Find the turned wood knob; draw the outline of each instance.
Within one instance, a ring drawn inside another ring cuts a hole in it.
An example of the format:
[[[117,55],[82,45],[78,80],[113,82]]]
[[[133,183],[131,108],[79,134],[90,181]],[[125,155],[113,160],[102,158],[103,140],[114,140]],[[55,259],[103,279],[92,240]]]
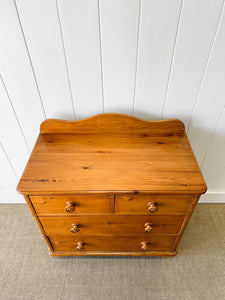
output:
[[[141,249],[143,250],[147,250],[148,242],[144,241],[145,242],[141,242]]]
[[[79,230],[80,225],[78,224],[72,224],[71,227],[71,232],[74,233],[80,232],[80,228]]]
[[[145,223],[144,225],[146,233],[147,232],[148,232],[152,231],[153,227],[152,228],[152,223]]]
[[[85,247],[85,243],[83,242],[77,242],[76,246],[77,250],[83,250]]]
[[[150,202],[147,204],[148,208],[149,213],[150,212],[154,212],[158,210],[159,208],[158,209],[158,204],[155,202]]]
[[[74,210],[75,212],[75,203],[69,201],[65,203],[67,204],[66,205],[65,210],[69,213],[73,212]]]

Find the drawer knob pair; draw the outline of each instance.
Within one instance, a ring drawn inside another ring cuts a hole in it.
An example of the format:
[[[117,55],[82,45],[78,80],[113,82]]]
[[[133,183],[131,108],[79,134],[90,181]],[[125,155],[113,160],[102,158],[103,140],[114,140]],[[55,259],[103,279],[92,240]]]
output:
[[[77,242],[76,247],[78,251],[79,249],[79,251],[84,249],[85,247],[85,243],[83,242]]]
[[[77,250],[79,250],[79,251],[84,249],[85,247],[85,243],[83,242],[77,242],[76,245]],[[143,242],[141,242],[141,249],[143,250],[147,250],[148,248],[149,243],[145,241]]]
[[[65,210],[69,213],[76,211],[75,210],[75,203],[70,201],[69,201],[65,203],[67,204],[66,205]]]
[[[151,212],[157,212],[155,211],[159,210],[157,202],[148,202],[147,207],[148,205],[148,211]]]
[[[78,224],[72,224],[71,226],[71,230],[69,230],[73,233],[75,233],[80,232],[80,228],[79,230],[80,225]]]

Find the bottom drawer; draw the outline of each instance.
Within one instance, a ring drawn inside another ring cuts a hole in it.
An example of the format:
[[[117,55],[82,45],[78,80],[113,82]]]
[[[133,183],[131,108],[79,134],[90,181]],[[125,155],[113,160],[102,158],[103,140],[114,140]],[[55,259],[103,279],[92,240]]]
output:
[[[120,236],[116,237],[102,236],[95,237],[91,236],[85,237],[79,237],[57,236],[53,236],[49,238],[55,252],[68,252],[104,251],[152,251],[172,251],[172,249],[176,239],[176,236],[153,236],[149,237],[143,236]]]

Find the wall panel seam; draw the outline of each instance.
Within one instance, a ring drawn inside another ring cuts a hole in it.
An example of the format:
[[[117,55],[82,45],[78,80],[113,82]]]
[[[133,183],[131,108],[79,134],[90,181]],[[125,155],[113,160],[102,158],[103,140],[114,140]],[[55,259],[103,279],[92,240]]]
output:
[[[217,124],[214,130],[209,143],[207,148],[205,152],[205,154],[203,158],[201,163],[200,167],[201,169],[203,165],[208,153],[211,146],[214,138],[216,134],[217,129],[219,125],[220,121],[223,117],[223,115],[225,112],[225,106],[224,106],[220,115],[218,119]]]
[[[177,25],[175,37],[173,49],[172,54],[171,61],[169,69],[168,77],[166,86],[164,102],[163,106],[162,115],[162,119],[164,119],[165,110],[167,97],[169,85],[170,80],[171,76],[172,70],[175,54],[176,46],[179,33],[180,26],[180,22],[182,18],[182,14],[184,5],[184,0],[182,0],[179,16]]]
[[[11,168],[17,179],[19,179],[17,174],[7,154],[7,153],[4,148],[1,142],[0,144],[0,148],[1,146],[3,153],[4,151],[5,156],[8,161]]]
[[[205,77],[208,67],[211,57],[213,48],[214,48],[215,43],[220,26],[221,20],[223,15],[225,4],[225,0],[223,2],[223,3],[220,14],[218,20],[214,35],[211,47],[210,48],[209,52],[204,69],[200,82],[196,97],[195,103],[193,107],[187,128],[186,133],[187,131],[187,135],[188,134],[193,118],[193,116],[195,112],[197,105],[199,101],[199,97],[202,87]]]
[[[37,89],[41,104],[45,118],[48,118],[46,117],[46,113],[45,111],[43,102],[40,90],[38,85],[37,78],[35,73],[34,68],[31,57],[27,43],[25,36],[25,35],[22,24],[19,14],[18,8],[16,2],[16,0],[14,0],[14,4],[15,6],[16,12],[20,26],[20,27],[24,41],[24,42],[27,52],[29,60],[33,74],[35,83]]]
[[[137,75],[138,65],[139,50],[140,34],[140,26],[141,18],[142,4],[142,0],[139,0],[139,8],[138,25],[137,39],[136,54],[136,61],[135,66],[134,83],[134,89],[133,106],[133,114],[135,114],[135,108],[136,92]]]
[[[103,113],[105,112],[104,97],[104,88],[103,73],[103,69],[102,52],[102,42],[101,29],[101,25],[100,8],[100,0],[98,0],[98,15],[99,31],[99,42],[100,56],[101,72],[101,78],[102,94],[103,109]]]
[[[9,94],[7,88],[3,79],[2,75],[0,73],[0,80],[1,80],[7,96],[10,104],[12,108],[14,114],[18,125],[20,130],[25,142],[27,148],[29,153],[30,153],[30,151],[28,143],[25,136],[22,128],[16,113],[16,111],[14,107]]]
[[[64,56],[65,63],[67,76],[69,88],[71,99],[73,111],[74,117],[76,120],[76,116],[74,104],[74,99],[72,90],[70,77],[67,58],[66,52],[64,39],[63,34],[62,25],[59,10],[58,2],[59,1],[55,0],[56,7],[58,19],[60,31],[61,39],[63,48]]]

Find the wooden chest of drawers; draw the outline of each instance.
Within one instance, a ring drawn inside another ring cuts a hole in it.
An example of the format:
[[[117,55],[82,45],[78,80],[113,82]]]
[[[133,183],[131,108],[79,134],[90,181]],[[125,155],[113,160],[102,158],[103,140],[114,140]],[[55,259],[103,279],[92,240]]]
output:
[[[50,254],[55,256],[72,255],[157,255],[171,256],[177,253],[177,246],[200,196],[206,191],[206,185],[198,166],[185,133],[183,124],[180,120],[146,121],[119,114],[103,114],[79,121],[46,120],[42,123],[39,137],[17,188],[23,195],[48,245]]]

